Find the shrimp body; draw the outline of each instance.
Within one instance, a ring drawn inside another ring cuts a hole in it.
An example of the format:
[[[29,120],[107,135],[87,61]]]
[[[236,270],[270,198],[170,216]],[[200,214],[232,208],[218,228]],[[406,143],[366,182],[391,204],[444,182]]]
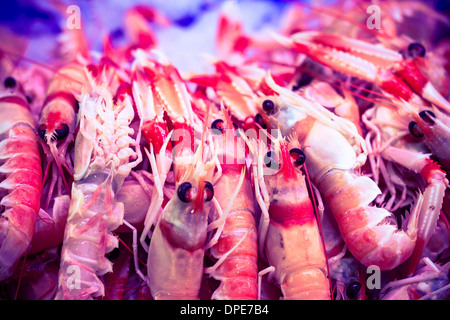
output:
[[[377,265],[382,270],[390,270],[401,264],[410,257],[416,244],[418,228],[418,210],[413,210],[406,231],[398,230],[396,222],[391,219],[392,214],[384,208],[373,207],[369,205],[381,191],[372,179],[357,174],[355,170],[365,162],[365,146],[364,142],[357,132],[356,127],[326,110],[321,106],[292,93],[288,90],[277,85],[268,76],[266,80],[273,90],[281,95],[272,97],[274,109],[270,110],[271,115],[265,114],[266,119],[272,126],[280,120],[283,124],[281,128],[283,134],[293,134],[303,148],[306,158],[306,163],[312,182],[316,185],[324,199],[329,204],[347,247],[357,260],[366,266]],[[291,119],[283,123],[286,118]]]
[[[221,174],[214,186],[217,200],[223,211],[223,216],[219,216],[213,224],[221,221],[217,232],[220,236],[215,236],[214,244],[211,248],[211,255],[219,261],[210,269],[209,274],[221,283],[212,296],[213,299],[235,300],[240,299],[249,299],[253,300],[257,298],[257,282],[258,268],[257,264],[258,252],[258,237],[255,219],[254,200],[251,184],[250,175],[245,173],[245,145],[243,139],[236,136],[236,133],[229,120],[227,128],[223,127],[223,120],[219,119],[213,122],[212,129],[217,129],[217,125],[223,130],[218,130],[214,136],[218,149],[218,156],[221,168]]]
[[[185,204],[179,200],[175,199],[167,204],[158,223],[155,231],[152,236],[148,258],[148,271],[150,287],[154,299],[197,299],[201,282],[206,238],[207,214],[200,214],[197,212],[192,212],[190,208],[186,208]]]
[[[36,219],[40,206],[40,198],[42,190],[42,173],[40,161],[40,156],[37,138],[35,134],[35,124],[27,103],[25,99],[18,91],[14,80],[14,86],[9,86],[2,91],[0,97],[0,116],[1,120],[0,127],[0,205],[2,213],[0,219],[0,280],[5,280],[11,276],[19,260],[27,251],[34,234]]]
[[[203,269],[203,263],[207,234],[207,225],[210,206],[214,191],[211,183],[204,181],[209,169],[205,169],[201,163],[194,162],[195,165],[190,167],[177,185],[177,192],[165,206],[151,239],[149,248],[147,265],[148,273],[148,282],[153,298],[158,300],[171,299],[197,299],[199,294]]]
[[[38,124],[38,128],[37,132],[41,140],[41,144],[47,157],[45,168],[44,183],[50,176],[50,190],[44,200],[44,209],[48,208],[53,192],[54,185],[58,182],[58,196],[62,195],[62,182],[70,195],[70,187],[66,177],[67,172],[71,176],[73,173],[73,167],[72,162],[67,152],[69,147],[73,145],[77,123],[78,102],[76,96],[81,94],[83,86],[88,83],[86,71],[83,65],[77,62],[72,62],[59,70],[52,79],[49,84],[46,97]]]
[[[118,105],[114,105],[111,94],[107,91],[106,86],[98,86],[92,92],[83,96],[80,108],[80,132],[75,142],[75,158],[74,177],[75,181],[72,187],[70,207],[64,235],[64,241],[61,254],[58,288],[56,299],[89,299],[104,295],[104,285],[98,276],[112,271],[112,264],[104,255],[118,246],[117,238],[110,233],[123,223],[124,208],[123,203],[116,201],[116,194],[130,170],[142,160],[131,147],[137,144],[130,136],[133,132],[129,125],[134,115],[131,99],[127,99]]]
[[[274,156],[275,151],[269,151],[266,155],[266,159],[270,159],[266,166],[279,166],[270,174],[264,175],[264,182],[267,189],[269,201],[268,213],[270,219],[264,244],[265,251],[269,264],[275,268],[274,272],[275,278],[280,287],[285,299],[311,300],[315,299],[330,300],[330,289],[327,270],[326,257],[321,237],[311,201],[308,194],[305,179],[299,168],[304,162],[304,155],[299,148],[288,149],[288,144],[281,140],[275,140],[275,147],[279,156]]]

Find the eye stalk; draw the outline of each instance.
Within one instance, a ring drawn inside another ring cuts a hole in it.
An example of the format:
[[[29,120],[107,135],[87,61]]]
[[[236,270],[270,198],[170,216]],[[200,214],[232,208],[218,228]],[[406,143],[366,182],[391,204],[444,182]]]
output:
[[[14,88],[16,86],[17,82],[16,82],[15,78],[11,77],[7,77],[4,82],[5,89],[6,88]]]
[[[207,181],[205,184],[204,191],[205,189],[205,201],[208,202],[212,200],[214,196],[214,191],[213,187],[211,183]]]
[[[422,44],[416,42],[409,44],[408,51],[409,55],[413,58],[418,57],[424,57],[426,52],[425,48]]]
[[[292,160],[293,158],[293,163],[295,167],[299,167],[303,165],[305,163],[306,157],[306,156],[303,151],[297,148],[294,148],[290,150],[290,153]]]
[[[182,202],[187,203],[191,202],[193,200],[192,193],[192,187],[191,183],[187,182],[182,182],[177,189],[177,193],[178,197]]]
[[[436,116],[432,111],[428,110],[424,110],[419,113],[419,117],[428,125],[431,126],[435,124],[435,120]]]
[[[276,108],[275,104],[272,100],[268,99],[266,100],[264,100],[262,104],[262,107],[264,111],[267,115],[272,115],[276,112]]]
[[[45,141],[46,141],[46,126],[43,124],[39,126],[38,130],[38,134],[41,139]]]
[[[408,126],[409,131],[413,137],[414,136],[416,138],[422,138],[424,136],[422,131],[416,122],[412,121],[411,121]]]
[[[358,295],[360,291],[361,287],[361,284],[358,282],[357,281],[350,283],[347,287],[346,292],[346,296],[350,299],[355,299]]]
[[[214,134],[223,134],[225,132],[224,121],[221,119],[216,119],[211,125],[211,129],[212,129]]]
[[[185,203],[189,203],[193,201],[194,199],[193,200],[192,184],[188,182],[183,182],[185,183],[180,184],[177,190],[177,194],[179,199],[183,202]],[[212,200],[214,196],[214,192],[213,185],[209,182],[205,182],[204,193],[204,202],[208,202]]]
[[[264,122],[262,117],[259,113],[255,115],[255,120],[254,118],[255,123],[259,124],[263,129],[267,129],[267,125]]]
[[[63,123],[58,127],[60,128],[55,129],[56,137],[57,140],[62,140],[68,136],[69,132],[69,128],[67,124]]]

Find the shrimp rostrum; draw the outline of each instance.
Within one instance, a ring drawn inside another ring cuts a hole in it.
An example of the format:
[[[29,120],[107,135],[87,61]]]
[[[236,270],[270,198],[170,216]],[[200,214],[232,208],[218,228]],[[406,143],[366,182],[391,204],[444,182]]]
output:
[[[137,143],[132,137],[134,131],[129,126],[134,116],[133,106],[130,97],[115,104],[107,87],[103,85],[94,88],[90,93],[83,93],[80,105],[80,130],[75,141],[75,152],[74,183],[72,187],[72,195],[61,255],[58,290],[56,299],[89,299],[104,295],[104,285],[98,276],[112,271],[112,264],[104,255],[118,246],[118,240],[111,232],[123,223],[124,208],[122,203],[116,200],[116,194],[130,170],[141,161],[142,157]]]

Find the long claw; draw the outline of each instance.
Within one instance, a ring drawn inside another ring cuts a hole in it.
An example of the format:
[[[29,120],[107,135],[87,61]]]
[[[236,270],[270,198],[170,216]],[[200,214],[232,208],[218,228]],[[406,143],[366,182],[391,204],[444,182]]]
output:
[[[423,88],[422,91],[422,96],[423,98],[437,106],[437,107],[450,113],[450,104],[437,90],[430,82],[427,82]]]
[[[427,180],[430,184],[425,190],[423,196],[423,201],[419,212],[418,231],[416,245],[408,263],[407,270],[408,275],[413,273],[419,262],[424,248],[429,241],[435,230],[442,206],[445,193],[448,183],[444,172],[438,169],[434,169],[429,175]]]
[[[376,82],[385,90],[390,93],[407,100],[412,99],[412,91],[442,109],[450,113],[450,104],[421,73],[414,60],[405,60],[399,52],[377,45],[339,35],[322,33],[315,31],[305,31],[294,34],[290,38],[273,33],[272,37],[281,44],[296,51],[307,55],[314,60],[337,71],[369,81]],[[405,87],[407,82],[410,88]]]
[[[273,35],[276,41],[283,45],[301,53],[307,54],[311,58],[327,66],[344,73],[370,81],[374,81],[377,79],[380,69],[393,65],[394,63],[402,61],[402,56],[397,52],[382,47],[369,44],[365,42],[336,35],[310,31],[312,32],[300,32],[295,34],[290,38],[277,35]]]

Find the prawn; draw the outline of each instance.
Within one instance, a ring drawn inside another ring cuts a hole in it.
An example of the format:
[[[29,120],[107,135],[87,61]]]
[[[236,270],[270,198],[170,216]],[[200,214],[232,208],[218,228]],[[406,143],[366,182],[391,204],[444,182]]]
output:
[[[255,217],[255,207],[251,184],[250,175],[246,173],[246,160],[245,143],[233,126],[230,118],[224,110],[225,121],[217,118],[211,125],[213,139],[217,144],[217,154],[220,164],[221,170],[214,185],[216,195],[214,201],[217,201],[219,208],[223,208],[223,213],[217,212],[218,218],[208,226],[209,230],[217,226],[217,232],[208,244],[212,256],[218,260],[213,266],[206,268],[205,272],[221,282],[220,286],[216,289],[212,296],[213,299],[224,299],[228,300],[243,299],[256,300],[258,291],[257,277],[258,273],[257,259],[258,255],[258,247],[257,242],[258,238]]]
[[[75,152],[74,183],[72,187],[72,196],[64,236],[58,281],[58,290],[55,299],[89,299],[104,295],[104,286],[98,276],[112,271],[112,264],[104,255],[118,246],[118,240],[111,232],[123,223],[124,204],[116,200],[116,194],[133,167],[140,163],[142,159],[142,155],[131,147],[138,148],[138,144],[131,136],[133,132],[129,125],[134,116],[133,106],[128,96],[118,104],[114,106],[112,97],[106,85],[94,87],[92,92],[83,94],[80,106],[80,131],[75,141]],[[75,285],[70,281],[74,269],[79,272]]]
[[[1,198],[0,205],[1,212],[0,221],[0,281],[6,279],[12,275],[20,258],[26,254],[34,234],[36,221],[40,206],[40,199],[42,191],[42,178],[41,159],[38,142],[35,132],[35,123],[27,102],[25,96],[21,93],[19,85],[14,78],[9,77],[4,80],[3,87],[0,94],[0,119],[2,119],[0,126],[0,194]]]
[[[363,139],[358,133],[354,125],[328,111],[317,103],[313,103],[276,84],[268,74],[265,81],[278,95],[263,98],[261,114],[270,127],[279,126],[283,135],[295,134],[306,156],[306,162],[311,180],[329,205],[339,227],[342,236],[349,250],[358,261],[367,266],[376,265],[382,270],[390,270],[407,260],[411,255],[415,246],[419,227],[418,222],[420,203],[413,210],[408,223],[406,232],[397,228],[395,221],[391,221],[391,213],[385,209],[369,206],[376,196],[381,193],[374,181],[368,177],[358,175],[355,169],[365,163],[367,153]]]
[[[259,186],[256,191],[267,190],[263,194],[266,201],[258,201],[264,213],[268,214],[268,219],[262,219],[262,224],[267,224],[262,229],[268,230],[261,234],[260,245],[264,247],[266,256],[285,299],[315,300],[330,300],[330,282],[328,278],[328,269],[325,251],[312,203],[309,197],[305,179],[300,170],[306,159],[305,153],[299,148],[298,141],[294,139],[289,144],[280,136],[272,139],[274,150],[270,150],[263,157],[264,146],[256,146],[257,162],[260,169],[256,171],[255,185]],[[263,160],[268,171],[262,177],[261,170]]]
[[[203,264],[207,235],[207,227],[208,217],[214,195],[214,189],[211,183],[207,180],[213,166],[210,162],[203,164],[199,158],[202,154],[203,148],[199,147],[194,157],[194,161],[176,185],[176,193],[166,205],[153,233],[150,244],[147,263],[148,278],[147,282],[154,299],[158,300],[169,299],[197,299],[199,294],[203,272]]]

